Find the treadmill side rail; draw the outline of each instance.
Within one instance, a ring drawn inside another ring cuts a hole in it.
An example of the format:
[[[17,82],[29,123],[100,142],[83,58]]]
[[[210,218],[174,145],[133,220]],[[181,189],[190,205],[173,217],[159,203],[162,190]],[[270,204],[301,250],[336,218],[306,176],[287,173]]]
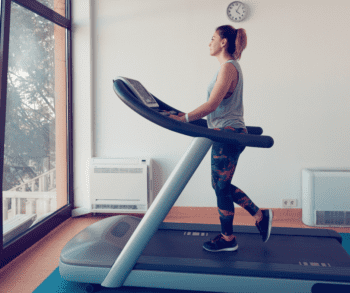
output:
[[[234,276],[230,275],[186,273],[167,271],[141,270],[134,269],[129,274],[124,284],[125,287],[139,287],[184,290],[188,290],[231,293],[236,292],[248,293],[253,292],[281,292],[288,293],[303,292],[307,293],[314,292],[313,289],[318,288],[319,292],[349,292],[350,283],[342,282],[329,282],[325,281],[293,279],[293,277],[285,278],[263,278],[260,276]],[[60,262],[60,272],[62,271],[65,280],[77,282],[100,284],[108,273],[109,268],[100,268],[76,266],[71,266]],[[64,275],[65,271],[69,272]]]

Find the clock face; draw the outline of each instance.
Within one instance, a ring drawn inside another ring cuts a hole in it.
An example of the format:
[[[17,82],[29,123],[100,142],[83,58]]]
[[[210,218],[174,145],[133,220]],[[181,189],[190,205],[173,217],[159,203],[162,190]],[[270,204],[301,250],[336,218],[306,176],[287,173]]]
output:
[[[246,16],[247,10],[246,5],[241,2],[237,1],[230,3],[227,9],[227,14],[230,19],[231,20],[237,22],[242,21]]]

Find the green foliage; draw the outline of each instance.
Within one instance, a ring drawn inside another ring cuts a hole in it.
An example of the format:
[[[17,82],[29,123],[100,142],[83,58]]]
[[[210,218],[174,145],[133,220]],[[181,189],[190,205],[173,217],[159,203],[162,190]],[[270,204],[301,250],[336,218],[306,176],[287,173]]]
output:
[[[4,172],[3,190],[5,191],[29,179],[37,176],[55,167],[55,55],[54,24],[40,16],[12,2],[11,12],[8,77],[7,94]],[[53,9],[53,0],[40,0],[41,3]]]

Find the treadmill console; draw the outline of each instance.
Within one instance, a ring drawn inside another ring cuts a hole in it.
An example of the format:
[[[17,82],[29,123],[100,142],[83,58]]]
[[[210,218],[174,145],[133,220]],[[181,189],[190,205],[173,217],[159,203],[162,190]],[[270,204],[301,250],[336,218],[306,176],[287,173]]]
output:
[[[128,87],[134,94],[137,97],[148,107],[153,108],[159,108],[158,104],[151,94],[147,91],[141,83],[135,80],[129,78],[123,77],[118,76],[117,79],[120,79],[126,83]]]
[[[168,111],[162,110],[159,108],[159,104],[157,102],[153,97],[141,83],[135,80],[128,78],[119,76],[115,79],[119,79],[123,81],[133,93],[134,95],[148,107],[155,111],[164,116],[175,115],[179,114],[175,111]]]
[[[179,133],[193,137],[205,137],[214,141],[232,144],[238,144],[251,147],[268,148],[272,147],[274,143],[273,139],[269,136],[262,136],[263,128],[257,127],[246,126],[249,134],[243,135],[235,133],[231,133],[209,129],[205,119],[200,119],[189,123],[181,122],[176,119],[169,119],[165,116],[174,115],[178,115],[184,113],[168,105],[153,95],[144,88],[141,83],[135,80],[123,77],[118,77],[113,80],[113,88],[118,97],[128,106],[143,117],[160,126]]]

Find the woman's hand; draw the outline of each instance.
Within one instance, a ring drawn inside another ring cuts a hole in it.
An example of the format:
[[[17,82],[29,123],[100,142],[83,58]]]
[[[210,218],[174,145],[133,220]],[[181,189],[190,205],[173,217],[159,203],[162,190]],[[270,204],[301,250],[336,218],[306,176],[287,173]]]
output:
[[[178,115],[169,115],[169,117],[175,120],[182,122],[184,122],[183,118],[180,118],[186,115],[184,114],[186,113],[178,113]]]
[[[185,115],[185,114],[181,116],[177,115],[179,116],[171,115],[167,116],[175,120],[182,122],[184,122],[183,119],[184,118],[180,118]]]

